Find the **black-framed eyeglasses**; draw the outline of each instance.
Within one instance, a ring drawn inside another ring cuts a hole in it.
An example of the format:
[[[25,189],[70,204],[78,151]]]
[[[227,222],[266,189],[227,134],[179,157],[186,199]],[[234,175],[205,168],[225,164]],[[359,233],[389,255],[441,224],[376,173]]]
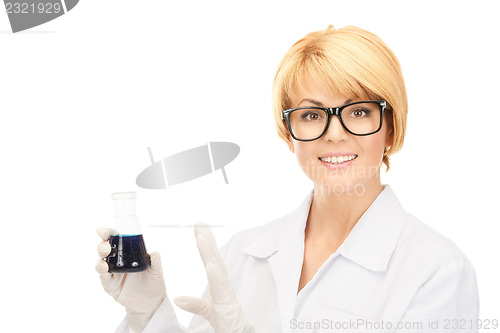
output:
[[[368,100],[355,102],[332,108],[326,108],[314,106],[308,106],[295,108],[282,111],[282,117],[285,121],[292,137],[296,140],[301,141],[312,141],[317,139],[324,135],[328,128],[330,121],[333,116],[338,116],[341,124],[346,131],[353,135],[362,136],[371,135],[381,130],[383,118],[383,113],[387,106],[386,100]]]

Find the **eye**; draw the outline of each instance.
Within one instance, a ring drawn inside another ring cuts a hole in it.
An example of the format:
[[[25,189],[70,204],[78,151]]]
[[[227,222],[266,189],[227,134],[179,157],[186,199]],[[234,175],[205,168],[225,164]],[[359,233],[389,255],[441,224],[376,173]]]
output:
[[[369,115],[371,111],[367,109],[363,108],[356,108],[349,113],[349,117],[358,118],[363,118],[369,116]]]
[[[312,121],[316,121],[321,119],[322,117],[320,113],[313,111],[307,111],[303,113],[301,117],[303,120]]]

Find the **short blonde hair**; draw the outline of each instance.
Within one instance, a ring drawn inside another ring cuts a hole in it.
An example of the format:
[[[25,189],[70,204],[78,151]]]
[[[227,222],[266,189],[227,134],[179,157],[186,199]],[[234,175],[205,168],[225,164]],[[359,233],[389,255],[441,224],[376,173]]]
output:
[[[381,99],[387,101],[388,106],[386,110],[388,118],[392,118],[393,140],[391,147],[384,153],[383,162],[389,171],[389,156],[402,148],[405,135],[408,105],[405,85],[399,61],[394,54],[378,36],[370,32],[354,26],[348,26],[337,30],[331,25],[324,30],[310,33],[293,45],[284,56],[278,68],[273,85],[272,100],[273,114],[278,134],[284,141],[290,143],[292,139],[289,133],[285,122],[280,115],[282,111],[291,108],[296,88],[301,86],[305,73],[311,75],[314,80],[323,84],[330,93],[351,98]]]

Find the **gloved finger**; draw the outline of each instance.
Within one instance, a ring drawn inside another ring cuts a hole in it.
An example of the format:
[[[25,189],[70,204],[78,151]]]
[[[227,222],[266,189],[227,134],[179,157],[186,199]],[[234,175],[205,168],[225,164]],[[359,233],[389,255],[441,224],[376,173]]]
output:
[[[196,238],[197,245],[204,264],[207,276],[210,295],[215,304],[232,304],[237,302],[236,294],[235,294],[230,281],[227,275],[227,272],[224,264],[217,250],[217,254],[214,254],[208,243],[208,242],[203,234],[198,234]],[[217,255],[221,259],[217,261]]]
[[[101,283],[105,291],[115,299],[120,295],[122,286],[122,282],[126,274],[122,273],[101,273],[100,276]]]
[[[196,237],[196,240],[200,255],[202,259],[204,265],[206,270],[207,265],[210,264],[214,266],[214,269],[218,271],[223,276],[228,280],[227,273],[225,265],[220,257],[218,253],[215,254],[210,247],[204,235],[201,234]],[[207,278],[209,278],[208,273],[207,274]]]
[[[208,246],[206,247],[207,251],[204,253],[211,255],[212,259],[210,261],[219,266],[220,270],[226,274],[227,274],[226,266],[225,265],[218,249],[218,247],[210,227],[204,223],[200,222],[195,225],[194,229],[195,237],[203,236],[206,240]]]
[[[97,249],[98,255],[102,258],[106,257],[110,254],[111,250],[111,246],[108,241],[104,241],[100,243],[99,242]]]
[[[196,242],[198,250],[203,262],[204,266],[205,266],[209,263],[213,263],[215,266],[215,259],[213,254],[210,248],[209,247],[208,243],[203,235],[197,235],[196,238]]]
[[[231,283],[227,275],[220,271],[217,266],[213,265],[212,263],[208,263],[205,268],[207,273],[208,285],[210,296],[214,304],[218,304],[227,305],[234,304],[238,303],[237,298]]]
[[[101,274],[108,273],[109,269],[107,262],[101,259],[102,260],[98,260],[95,267],[96,271]]]
[[[103,241],[107,241],[109,238],[110,233],[111,229],[109,228],[97,228],[96,233],[101,237]]]
[[[210,311],[210,301],[205,299],[201,299],[187,296],[181,296],[174,299],[174,303],[180,308],[191,313],[201,315],[207,319]]]
[[[148,273],[158,279],[163,278],[163,272],[162,268],[161,257],[159,252],[153,252],[151,253],[150,254],[151,266],[148,270]]]

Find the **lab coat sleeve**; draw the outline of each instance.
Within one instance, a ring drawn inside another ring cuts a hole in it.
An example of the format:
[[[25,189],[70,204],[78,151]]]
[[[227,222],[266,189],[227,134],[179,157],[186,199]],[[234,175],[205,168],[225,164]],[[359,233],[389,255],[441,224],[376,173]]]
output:
[[[400,323],[409,325],[409,323],[421,323],[424,331],[432,332],[463,333],[477,333],[478,329],[475,327],[479,314],[479,304],[476,275],[472,265],[466,258],[463,259],[455,259],[444,264],[439,268],[432,275],[425,283],[420,286],[405,312]],[[408,332],[408,329],[402,329],[395,332]]]

